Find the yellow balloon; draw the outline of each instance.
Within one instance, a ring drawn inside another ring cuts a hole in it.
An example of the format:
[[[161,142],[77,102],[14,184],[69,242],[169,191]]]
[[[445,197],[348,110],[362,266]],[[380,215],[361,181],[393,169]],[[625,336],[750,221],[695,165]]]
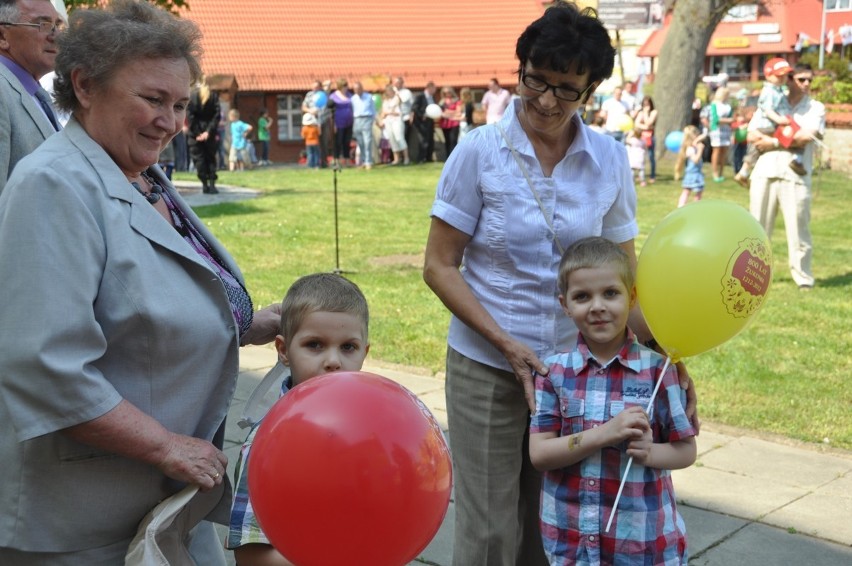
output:
[[[637,292],[641,308],[655,339],[675,361],[710,350],[735,336],[749,324],[764,302],[771,283],[772,267],[771,247],[765,232],[749,212],[735,203],[719,200],[703,200],[676,210],[665,217],[651,232],[641,251],[637,271]]]
[[[625,133],[633,129],[634,127],[634,121],[629,115],[625,114],[618,118],[617,125],[617,129]]]

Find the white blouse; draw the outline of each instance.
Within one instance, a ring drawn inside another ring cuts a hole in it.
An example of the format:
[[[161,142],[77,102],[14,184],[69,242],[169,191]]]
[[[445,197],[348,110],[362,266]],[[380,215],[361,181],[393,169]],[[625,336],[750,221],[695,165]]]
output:
[[[431,214],[470,236],[462,261],[462,276],[482,305],[506,332],[535,351],[540,358],[566,349],[575,342],[577,330],[572,321],[562,313],[558,300],[557,273],[560,260],[560,251],[524,176],[495,124],[479,127],[470,132],[452,153],[442,172]],[[520,155],[563,248],[583,237],[599,235],[618,243],[630,241],[639,233],[636,218],[636,194],[624,147],[612,138],[591,131],[575,116],[578,134],[564,157],[556,166],[551,177],[545,177],[535,156],[533,148],[517,119],[521,100],[514,100],[499,123]],[[511,367],[501,353],[480,335],[453,316],[451,320],[448,341],[454,350],[480,363],[510,371]]]

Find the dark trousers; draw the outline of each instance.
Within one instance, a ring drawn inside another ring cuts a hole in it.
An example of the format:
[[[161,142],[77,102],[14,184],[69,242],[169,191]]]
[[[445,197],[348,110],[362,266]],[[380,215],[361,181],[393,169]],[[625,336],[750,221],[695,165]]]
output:
[[[739,172],[742,168],[744,163],[747,151],[748,145],[747,143],[734,143],[733,160],[733,168],[735,172]]]
[[[189,152],[195,167],[197,175],[199,179],[205,187],[209,185],[214,185],[217,178],[217,140],[214,138],[209,138],[204,142],[200,142],[190,139],[188,144]]]
[[[430,119],[415,120],[415,127],[418,133],[418,162],[432,162],[434,150],[434,121]]]
[[[334,144],[334,158],[337,159],[343,158],[348,160],[350,157],[350,146],[352,138],[353,126],[350,126],[342,128],[338,127],[335,133]]]
[[[175,137],[172,141],[175,152],[175,168],[179,171],[187,171],[189,167],[188,144],[187,137],[182,130]]]
[[[444,134],[446,151],[446,156],[448,159],[451,153],[458,142],[460,126],[456,126],[451,128],[441,128]]]
[[[647,152],[650,165],[650,178],[655,180],[656,176],[656,160],[655,151],[656,141],[653,136],[651,145],[648,149]]]
[[[328,165],[329,148],[333,145],[334,129],[333,121],[327,120],[321,125],[320,140],[320,167],[325,169]]]

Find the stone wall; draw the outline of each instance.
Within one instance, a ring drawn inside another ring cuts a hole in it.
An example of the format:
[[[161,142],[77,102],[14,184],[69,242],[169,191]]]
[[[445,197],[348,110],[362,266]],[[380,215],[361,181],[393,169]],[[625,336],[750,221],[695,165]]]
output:
[[[823,148],[823,160],[828,163],[831,169],[852,174],[852,104],[826,104],[826,132],[823,141],[827,147]]]
[[[823,141],[827,147],[823,149],[823,160],[829,162],[831,170],[844,172],[848,174],[852,174],[852,128],[835,128],[828,125]]]

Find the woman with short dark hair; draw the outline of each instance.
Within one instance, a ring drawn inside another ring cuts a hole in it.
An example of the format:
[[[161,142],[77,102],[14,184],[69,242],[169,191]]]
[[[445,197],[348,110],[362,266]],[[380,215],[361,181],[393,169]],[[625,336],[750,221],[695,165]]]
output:
[[[451,154],[439,179],[425,255],[424,279],[452,313],[448,339],[446,386],[450,441],[453,453],[456,512],[453,564],[458,565],[546,565],[538,519],[541,476],[532,466],[527,449],[530,412],[534,403],[533,372],[547,373],[543,357],[566,349],[576,341],[577,329],[562,312],[558,299],[557,271],[562,251],[579,238],[601,235],[619,244],[635,269],[636,195],[624,146],[609,137],[590,133],[577,112],[613,70],[615,52],[608,32],[593,9],[580,10],[573,3],[557,2],[523,32],[517,42],[519,98],[511,102],[501,121],[472,130]],[[630,315],[631,328],[643,343],[652,337],[638,307]]]

